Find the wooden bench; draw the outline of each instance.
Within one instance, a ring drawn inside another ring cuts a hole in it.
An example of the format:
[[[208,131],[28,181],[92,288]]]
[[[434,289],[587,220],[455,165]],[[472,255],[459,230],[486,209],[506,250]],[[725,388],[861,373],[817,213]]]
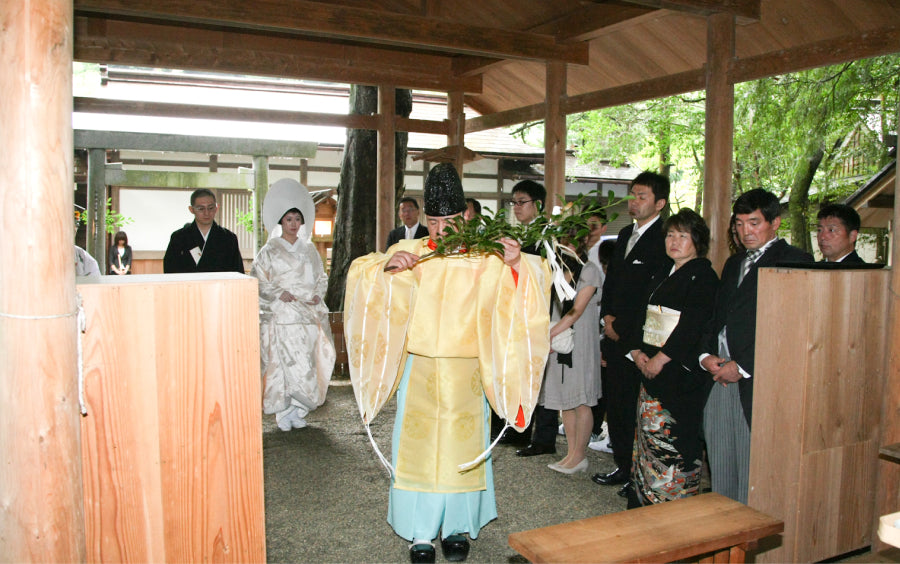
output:
[[[684,499],[532,530],[510,534],[507,541],[511,547],[533,563],[556,562],[669,562],[701,557],[700,562],[744,562],[745,552],[753,547],[759,539],[782,532],[784,528],[783,522],[718,494],[710,493]]]

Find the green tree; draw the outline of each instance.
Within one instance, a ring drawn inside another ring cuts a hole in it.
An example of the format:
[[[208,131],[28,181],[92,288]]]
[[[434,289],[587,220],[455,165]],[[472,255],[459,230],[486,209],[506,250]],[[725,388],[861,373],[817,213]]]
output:
[[[791,230],[793,243],[807,249],[811,248],[811,204],[843,197],[885,164],[887,157],[886,134],[897,130],[896,115],[900,54],[848,63],[738,84],[735,88],[734,183],[735,194],[760,186],[788,199],[789,213],[782,223]],[[660,172],[668,174],[673,183],[683,178],[694,178],[699,188],[703,175],[704,100],[701,95],[691,94],[571,115],[569,136],[583,162],[654,159]],[[856,173],[849,175],[840,172],[853,162]],[[698,189],[695,207],[699,209],[702,190]]]
[[[625,162],[637,163],[642,162],[652,163],[652,168],[676,182],[684,178],[694,178],[695,188],[699,188],[702,177],[703,159],[704,105],[705,99],[701,93],[688,94],[592,111],[569,116],[569,140],[575,147],[582,162],[608,161],[615,167]],[[693,204],[698,208],[701,202],[697,200]],[[702,194],[702,190],[696,190],[697,195]]]
[[[348,129],[337,192],[338,196],[338,205],[335,225],[331,267],[325,301],[331,311],[342,311],[346,277],[350,264],[356,258],[375,250],[376,215],[373,210],[377,209],[377,132],[372,130]],[[350,92],[350,113],[367,115],[378,112],[378,87],[352,85]],[[402,196],[404,187],[404,173],[407,154],[408,132],[395,132],[395,200]],[[395,114],[407,118],[412,112],[412,94],[410,90],[396,89]]]
[[[789,212],[783,224],[790,230],[793,244],[811,251],[811,222],[815,215],[810,209],[812,204],[844,197],[885,163],[887,152],[883,132],[897,130],[893,112],[883,112],[885,102],[896,108],[896,86],[900,64],[900,56],[890,56],[863,60],[754,81],[737,85],[735,95],[735,146],[734,187],[737,193],[760,186],[788,198]],[[856,163],[857,174],[840,174],[848,163]]]

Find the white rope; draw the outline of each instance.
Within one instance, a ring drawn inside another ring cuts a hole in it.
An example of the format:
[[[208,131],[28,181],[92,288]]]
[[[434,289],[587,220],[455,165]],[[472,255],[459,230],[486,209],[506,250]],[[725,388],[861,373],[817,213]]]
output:
[[[375,441],[368,423],[364,423],[367,433],[369,440],[379,459],[384,466],[388,471],[391,478],[394,478],[395,474],[395,470],[393,467],[383,454]]]
[[[0,312],[0,317],[5,317],[14,319],[33,320],[56,319],[75,316],[78,314],[78,310],[72,312],[63,314],[46,315],[42,316],[22,315]]]
[[[23,315],[0,312],[0,317],[24,320],[44,320],[57,319],[76,316],[77,338],[77,380],[80,411],[82,415],[87,415],[87,411],[84,396],[83,342],[83,335],[86,329],[86,320],[84,310],[82,304],[82,298],[80,294],[76,293],[76,310],[72,312],[62,314],[44,315]]]
[[[576,291],[565,279],[565,273],[559,258],[548,241],[544,240],[543,244],[547,253],[547,259],[552,271],[552,282],[557,292],[561,299],[570,300],[576,296]]]
[[[76,323],[77,327],[77,368],[78,390],[79,405],[82,416],[87,416],[87,411],[84,393],[84,371],[83,348],[83,336],[86,331],[86,318],[80,293],[76,293],[77,313]]]
[[[507,420],[503,428],[494,441],[489,445],[487,449],[480,454],[477,458],[467,463],[458,465],[459,471],[464,472],[475,467],[485,460],[502,438],[507,430],[512,427]]]

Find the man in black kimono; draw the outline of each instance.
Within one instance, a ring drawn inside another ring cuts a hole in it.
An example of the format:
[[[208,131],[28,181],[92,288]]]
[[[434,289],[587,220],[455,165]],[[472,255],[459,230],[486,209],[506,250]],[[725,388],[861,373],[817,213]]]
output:
[[[195,221],[172,233],[164,258],[164,273],[221,272],[231,271],[244,274],[245,270],[236,235],[215,223],[214,219],[218,208],[214,193],[207,189],[199,189],[192,192],[189,210],[195,217]]]

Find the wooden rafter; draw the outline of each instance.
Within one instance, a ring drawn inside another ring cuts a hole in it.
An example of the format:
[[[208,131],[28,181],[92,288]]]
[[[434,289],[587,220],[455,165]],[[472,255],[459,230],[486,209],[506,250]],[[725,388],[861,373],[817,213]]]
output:
[[[450,67],[451,57],[419,53],[399,53],[382,48],[323,43],[296,37],[275,36],[271,37],[231,30],[186,30],[177,26],[113,21],[92,17],[77,17],[75,21],[74,59],[78,61],[155,67],[165,60],[165,67],[230,73],[314,79],[353,84],[376,84],[387,80],[402,88],[442,91],[455,90],[479,94],[483,88],[481,76],[454,77]]]
[[[621,0],[627,3],[660,9],[684,12],[707,16],[717,13],[727,13],[739,18],[750,20],[759,20],[761,0]]]
[[[830,64],[837,64],[864,58],[885,55],[900,51],[900,26],[887,26],[882,28],[743,59],[732,59],[729,70],[729,76],[734,83],[738,83]],[[700,90],[705,87],[705,67],[569,97],[564,104],[566,113],[570,114]],[[543,104],[534,104],[509,110],[482,115],[466,121],[466,132],[470,133],[542,119]]]
[[[352,114],[338,114],[214,106],[173,103],[129,101],[94,98],[75,97],[73,107],[75,112],[121,115],[133,115],[256,122],[313,125],[376,130],[379,126],[379,116]],[[447,131],[447,120],[441,121],[414,119],[393,116],[394,130],[401,131],[445,135]]]
[[[381,11],[353,8],[303,0],[293,0],[290,10],[285,10],[284,3],[273,0],[258,0],[252,3],[241,0],[173,0],[166,2],[133,2],[129,0],[75,0],[75,13],[176,22],[186,24],[308,35],[317,37],[406,47],[444,52],[529,60],[556,61],[577,64],[588,64],[588,45],[581,43],[560,43],[553,36],[482,26],[471,26],[430,17],[403,15]]]

